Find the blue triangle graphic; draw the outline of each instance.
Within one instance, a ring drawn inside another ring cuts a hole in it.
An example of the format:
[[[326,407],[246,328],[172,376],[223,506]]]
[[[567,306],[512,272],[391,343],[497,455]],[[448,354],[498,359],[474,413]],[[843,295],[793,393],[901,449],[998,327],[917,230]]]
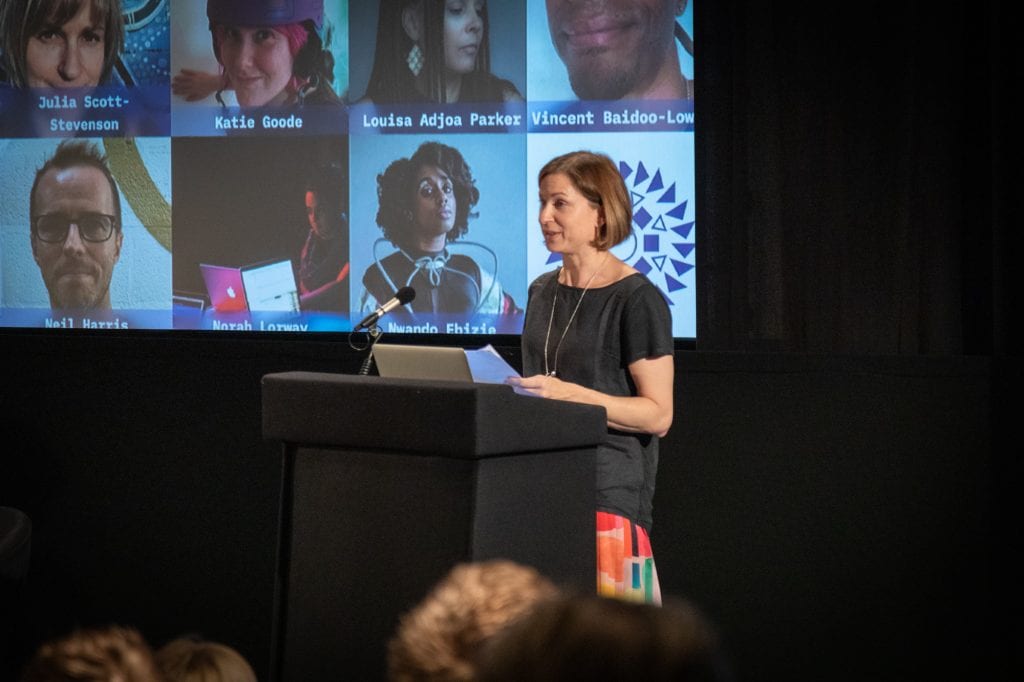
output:
[[[673,246],[679,253],[683,258],[687,258],[693,252],[695,244],[691,243],[674,243]]]
[[[681,276],[695,267],[690,264],[680,261],[674,259],[670,262],[672,262],[675,272],[677,276]]]
[[[655,174],[652,180],[647,189],[648,193],[662,189],[664,185],[660,169]]]
[[[686,285],[666,274],[665,277],[669,292],[675,292],[686,288]]]
[[[694,225],[694,222],[689,222],[672,228],[672,231],[679,235],[685,239],[688,239]]]
[[[675,196],[675,189],[676,185],[673,183],[666,192],[662,194],[657,201],[657,203],[673,203],[676,201]]]
[[[668,215],[681,220],[685,218],[686,211],[688,202],[684,200],[683,202],[672,209],[668,213]]]
[[[638,166],[636,179],[634,179],[633,186],[635,187],[648,179],[649,175],[643,163],[641,161]]]

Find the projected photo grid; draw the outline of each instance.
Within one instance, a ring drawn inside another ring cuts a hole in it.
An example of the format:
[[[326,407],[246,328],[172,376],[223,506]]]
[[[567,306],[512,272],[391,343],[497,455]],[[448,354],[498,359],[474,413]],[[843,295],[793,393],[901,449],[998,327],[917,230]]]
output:
[[[0,327],[347,332],[404,286],[415,289],[415,298],[379,320],[383,332],[438,334],[519,334],[530,281],[560,263],[545,247],[538,223],[537,173],[547,160],[573,150],[605,153],[617,164],[633,199],[633,235],[613,251],[656,283],[670,304],[676,338],[696,338],[693,80],[693,6],[685,0],[466,2],[455,0],[144,0],[4,0],[0,13]]]

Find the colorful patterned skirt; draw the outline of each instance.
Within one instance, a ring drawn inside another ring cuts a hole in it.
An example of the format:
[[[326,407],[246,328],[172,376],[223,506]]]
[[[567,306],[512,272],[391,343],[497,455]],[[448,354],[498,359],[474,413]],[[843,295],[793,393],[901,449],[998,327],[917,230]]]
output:
[[[638,602],[661,604],[661,593],[648,532],[626,518],[611,513],[599,511],[595,514],[597,518],[597,591],[599,595]]]

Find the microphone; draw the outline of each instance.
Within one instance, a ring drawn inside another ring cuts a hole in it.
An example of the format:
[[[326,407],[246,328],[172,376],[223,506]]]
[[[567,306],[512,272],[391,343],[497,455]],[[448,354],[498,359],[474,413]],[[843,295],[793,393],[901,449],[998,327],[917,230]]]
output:
[[[396,292],[395,296],[378,307],[374,312],[367,316],[356,326],[355,331],[371,327],[383,316],[398,306],[407,304],[413,300],[416,294],[415,290],[411,287],[406,286],[401,288]]]

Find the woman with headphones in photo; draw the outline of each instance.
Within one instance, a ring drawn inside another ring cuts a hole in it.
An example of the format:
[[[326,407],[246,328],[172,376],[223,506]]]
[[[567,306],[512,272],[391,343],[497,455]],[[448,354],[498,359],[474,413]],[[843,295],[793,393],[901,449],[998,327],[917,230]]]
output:
[[[384,235],[373,246],[374,263],[367,268],[362,279],[365,288],[360,303],[360,311],[370,312],[393,297],[400,288],[410,286],[416,291],[415,300],[393,314],[408,319],[421,313],[460,315],[510,315],[522,312],[510,295],[504,291],[496,276],[498,258],[494,251],[483,244],[463,240],[480,194],[468,165],[458,149],[436,142],[424,142],[411,157],[394,160],[377,179],[378,208],[376,220]],[[379,253],[389,242],[398,250],[385,255]]]
[[[378,104],[411,103],[461,103],[523,101],[523,97],[513,83],[490,73],[490,42],[487,3],[482,0],[380,0],[373,68],[365,94],[357,103]]]
[[[325,30],[323,0],[298,0],[284,5],[268,0],[207,0],[207,12],[214,53],[221,68],[221,74],[210,74],[192,70],[182,70],[172,81],[173,92],[189,101],[200,100],[215,92],[219,102],[223,105],[222,91],[233,90],[239,106],[248,107],[317,104],[341,104],[340,98],[333,89],[334,56],[327,48],[331,32]]]

